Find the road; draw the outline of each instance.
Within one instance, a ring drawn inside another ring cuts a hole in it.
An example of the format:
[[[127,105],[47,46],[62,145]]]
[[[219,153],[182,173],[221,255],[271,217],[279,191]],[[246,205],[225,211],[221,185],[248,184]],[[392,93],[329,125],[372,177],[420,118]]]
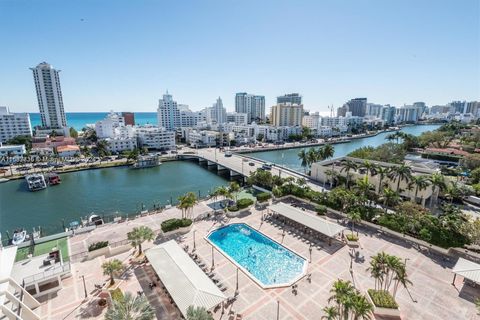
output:
[[[248,176],[262,166],[266,162],[258,160],[253,160],[242,155],[238,154],[234,154],[230,157],[226,157],[224,152],[220,152],[220,149],[210,148],[202,149],[195,150],[196,154],[205,159],[219,164],[231,170],[235,171],[244,175],[244,176]],[[312,182],[309,178],[298,173],[295,173],[291,170],[286,169],[274,164],[271,170],[272,175],[277,175],[284,178],[289,176],[296,179],[303,178],[307,181],[307,185],[314,191],[322,192],[326,190],[317,184]],[[254,162],[253,166],[249,165]]]

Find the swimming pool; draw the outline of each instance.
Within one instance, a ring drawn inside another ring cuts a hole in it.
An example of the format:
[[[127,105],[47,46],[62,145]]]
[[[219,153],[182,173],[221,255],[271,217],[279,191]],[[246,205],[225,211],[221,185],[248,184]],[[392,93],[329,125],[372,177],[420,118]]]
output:
[[[259,285],[265,288],[272,287],[287,286],[295,282],[304,275],[307,267],[307,260],[258,231],[243,223],[238,223],[222,227],[211,232],[206,238],[220,251],[228,258],[245,272],[251,276]]]

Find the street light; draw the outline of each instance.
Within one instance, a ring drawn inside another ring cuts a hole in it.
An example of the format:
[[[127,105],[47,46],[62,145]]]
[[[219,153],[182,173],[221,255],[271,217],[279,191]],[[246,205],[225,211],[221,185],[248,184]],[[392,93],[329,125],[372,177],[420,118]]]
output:
[[[82,278],[84,291],[85,298],[87,298],[88,294],[87,293],[85,279],[84,275],[82,275],[81,278]]]
[[[212,244],[212,265],[211,270],[214,270],[215,266],[214,265],[214,248]]]
[[[236,297],[239,293],[239,270],[237,266],[236,273],[236,286],[235,295]]]
[[[279,320],[279,316],[280,302],[281,301],[277,300],[277,315],[276,319]]]
[[[191,252],[195,252],[196,250],[196,243],[195,238],[196,230],[193,230],[193,251]]]

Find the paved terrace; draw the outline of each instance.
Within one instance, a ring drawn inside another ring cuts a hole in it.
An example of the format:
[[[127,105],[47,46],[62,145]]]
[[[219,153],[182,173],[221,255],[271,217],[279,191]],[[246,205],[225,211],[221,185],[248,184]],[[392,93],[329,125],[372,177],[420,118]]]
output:
[[[353,256],[352,273],[349,272],[351,255],[348,247],[337,241],[330,246],[325,242],[318,242],[312,252],[311,262],[307,272],[311,274],[311,282],[305,277],[298,282],[298,293],[294,294],[290,287],[264,290],[246,275],[240,272],[239,277],[239,295],[237,300],[226,309],[226,313],[222,317],[220,311],[214,313],[215,319],[228,319],[228,312],[243,314],[243,319],[264,320],[276,319],[277,301],[280,305],[280,319],[320,319],[323,314],[322,308],[328,304],[329,291],[334,281],[339,278],[353,281],[357,288],[363,292],[374,285],[374,280],[370,278],[366,270],[371,256],[381,251],[396,255],[407,260],[408,273],[413,285],[410,289],[411,298],[406,289],[399,289],[397,300],[400,306],[403,319],[478,319],[473,300],[480,295],[480,289],[462,285],[462,277],[457,277],[454,287],[451,283],[453,276],[451,269],[456,261],[447,261],[404,245],[400,242],[360,229],[360,246],[357,256]],[[44,300],[39,312],[45,319],[102,319],[104,310],[98,308],[91,297],[96,293],[94,285],[109,280],[102,274],[101,265],[106,258],[100,257],[90,261],[72,264],[72,277],[64,281],[64,289]],[[280,227],[268,221],[261,222],[261,212],[253,210],[251,214],[243,218],[203,220],[195,223],[196,253],[209,265],[212,260],[210,244],[202,238],[210,231],[224,224],[235,222],[245,222],[303,256],[308,257],[310,244],[291,232],[286,232],[284,238]],[[133,265],[129,263],[133,250],[115,257],[125,262],[129,267],[120,284],[121,290],[133,292],[143,291],[156,311],[159,319],[178,319],[178,313],[159,288],[149,289],[147,284],[155,278],[151,265]],[[73,236],[70,241],[73,252],[84,249],[89,243],[100,240],[114,241],[124,239],[128,231],[139,225],[147,225],[155,229],[159,228],[161,220],[180,215],[179,209],[172,208],[162,213],[141,218],[121,224],[100,228],[88,234]],[[214,256],[215,272],[227,288],[225,295],[229,297],[234,295],[236,280],[236,267],[220,253],[215,251]],[[189,246],[190,251],[193,247],[193,231],[187,234],[174,237],[180,244]],[[204,203],[195,207],[195,215],[211,210]],[[89,297],[85,302],[81,275],[85,276],[87,290]],[[155,243],[160,243],[167,240],[160,237]],[[144,247],[152,247],[154,243],[145,243]]]

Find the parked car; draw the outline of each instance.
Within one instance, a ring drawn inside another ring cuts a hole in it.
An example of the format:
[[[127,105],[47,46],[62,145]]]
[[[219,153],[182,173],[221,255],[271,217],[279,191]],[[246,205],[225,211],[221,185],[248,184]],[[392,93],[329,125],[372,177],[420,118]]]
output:
[[[249,166],[255,166],[255,163],[253,162],[249,162]]]
[[[272,168],[273,167],[269,164],[263,164],[262,167],[262,169],[267,170],[271,170]]]

